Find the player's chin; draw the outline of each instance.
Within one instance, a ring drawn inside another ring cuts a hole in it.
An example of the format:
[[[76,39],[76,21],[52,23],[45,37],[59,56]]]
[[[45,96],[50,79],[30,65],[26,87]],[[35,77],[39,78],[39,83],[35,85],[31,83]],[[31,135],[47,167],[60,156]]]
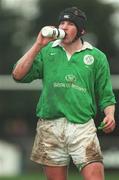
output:
[[[66,37],[61,41],[64,43],[68,43],[68,41],[69,41],[67,37]]]

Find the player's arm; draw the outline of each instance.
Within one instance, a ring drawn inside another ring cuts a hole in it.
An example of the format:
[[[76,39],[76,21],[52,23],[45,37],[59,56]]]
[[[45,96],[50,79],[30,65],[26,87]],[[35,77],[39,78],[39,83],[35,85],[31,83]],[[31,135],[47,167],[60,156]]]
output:
[[[113,131],[115,127],[115,120],[114,116],[115,110],[115,105],[109,105],[111,106],[107,106],[104,110],[105,117],[104,117],[103,121],[105,125],[104,126],[103,130],[105,133],[109,133]]]
[[[14,79],[19,80],[20,80],[27,74],[31,67],[36,56],[40,51],[48,42],[53,40],[53,38],[45,38],[41,35],[41,31],[38,35],[38,36],[35,42],[31,48],[31,49],[28,50],[23,57],[20,58],[20,59],[13,70],[12,75]]]

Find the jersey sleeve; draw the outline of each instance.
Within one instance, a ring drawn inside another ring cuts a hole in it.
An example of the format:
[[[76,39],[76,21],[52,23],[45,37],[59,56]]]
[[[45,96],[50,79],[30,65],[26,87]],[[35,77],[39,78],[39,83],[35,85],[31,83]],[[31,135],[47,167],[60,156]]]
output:
[[[95,91],[96,97],[98,101],[98,105],[102,112],[107,106],[115,104],[116,102],[112,87],[111,79],[110,75],[110,71],[109,64],[105,55],[104,54],[100,56],[98,57],[100,57],[97,65],[95,69],[96,70],[95,73]]]

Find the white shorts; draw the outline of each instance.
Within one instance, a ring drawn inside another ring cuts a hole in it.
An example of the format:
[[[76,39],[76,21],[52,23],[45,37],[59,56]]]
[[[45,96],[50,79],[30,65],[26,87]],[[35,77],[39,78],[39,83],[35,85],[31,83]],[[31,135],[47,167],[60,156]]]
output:
[[[53,166],[66,166],[70,163],[70,158],[72,158],[73,162],[80,170],[85,166],[90,163],[95,162],[102,162],[103,159],[102,156],[99,143],[96,132],[96,128],[93,119],[88,122],[84,124],[75,124],[70,122],[65,118],[59,118],[61,119],[51,120],[41,120],[43,119],[38,120],[37,127],[37,132],[34,143],[33,150],[32,148],[31,160],[44,165]]]

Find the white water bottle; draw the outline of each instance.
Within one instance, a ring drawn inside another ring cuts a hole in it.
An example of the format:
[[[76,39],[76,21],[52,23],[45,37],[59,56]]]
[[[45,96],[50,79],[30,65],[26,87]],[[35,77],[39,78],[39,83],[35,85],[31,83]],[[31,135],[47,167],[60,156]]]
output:
[[[55,27],[46,26],[42,28],[41,31],[42,35],[45,37],[53,37],[57,39],[63,39],[65,37],[65,33],[64,30],[55,28]]]

